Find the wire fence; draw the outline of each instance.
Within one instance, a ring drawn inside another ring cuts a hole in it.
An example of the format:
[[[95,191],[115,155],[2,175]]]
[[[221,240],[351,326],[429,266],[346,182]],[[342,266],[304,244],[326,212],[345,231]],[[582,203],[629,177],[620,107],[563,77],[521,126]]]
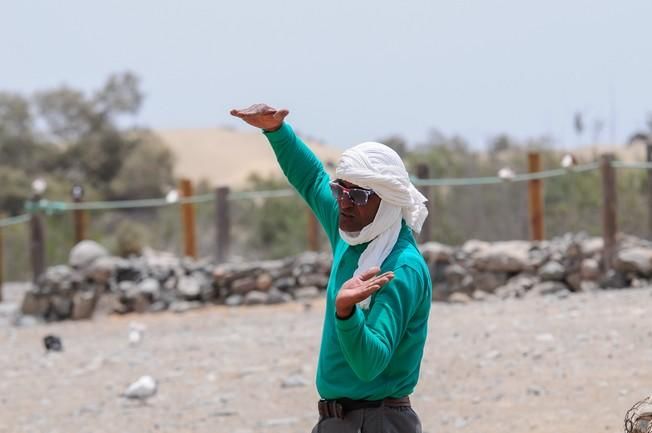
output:
[[[431,187],[431,216],[428,222],[432,231],[432,239],[451,244],[458,244],[473,237],[489,241],[529,237],[527,197],[529,181],[544,180],[545,233],[548,238],[570,231],[586,231],[593,235],[600,235],[602,197],[594,185],[600,182],[599,162],[570,167],[520,174],[467,178],[411,179],[417,187]],[[216,194],[208,193],[184,197],[117,201],[73,202],[42,200],[27,202],[26,214],[0,219],[4,248],[5,279],[27,279],[30,274],[30,222],[33,215],[40,215],[45,223],[45,259],[48,264],[65,263],[75,238],[75,228],[69,215],[75,211],[85,211],[91,220],[85,238],[96,240],[115,253],[128,253],[131,247],[135,251],[144,246],[183,255],[183,231],[179,207],[194,205],[198,256],[207,257],[215,256],[217,231],[216,216]],[[228,197],[231,225],[230,258],[273,258],[305,251],[310,220],[305,207],[293,189],[229,192]],[[648,236],[647,189],[641,182],[641,176],[617,176],[618,191],[638,190],[639,194],[626,194],[618,209],[618,221],[622,231],[640,236]],[[652,163],[612,161],[611,166],[619,171],[628,172],[652,169]],[[322,250],[327,247],[325,238],[320,230],[319,239]],[[283,242],[273,242],[280,233]],[[288,224],[287,214],[295,216]]]

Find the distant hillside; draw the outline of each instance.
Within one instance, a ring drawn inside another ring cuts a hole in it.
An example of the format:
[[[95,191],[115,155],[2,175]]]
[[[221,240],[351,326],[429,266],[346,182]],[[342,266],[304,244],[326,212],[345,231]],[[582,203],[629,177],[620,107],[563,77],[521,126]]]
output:
[[[260,132],[220,128],[204,128],[202,129],[183,129],[161,130],[155,131],[172,151],[176,159],[175,168],[175,176],[188,178],[196,182],[206,180],[213,186],[227,185],[233,187],[241,187],[253,172],[265,177],[271,175],[281,177],[282,175],[270,146],[264,136]],[[645,161],[646,155],[645,145],[641,143],[634,143],[630,145],[589,145],[571,150],[581,162],[597,161],[602,153],[614,153],[617,159],[627,162]],[[308,140],[307,143],[326,166],[333,167],[337,162],[342,150],[334,147]],[[514,152],[526,152],[523,150],[514,150]]]
[[[253,172],[263,176],[283,176],[271,148],[264,135],[256,131],[245,131],[222,128],[207,128],[203,129],[176,129],[155,131],[169,147],[176,159],[174,171],[176,176],[190,178],[194,183],[204,179],[214,186],[226,185],[239,188]],[[337,163],[342,150],[330,146],[310,141],[306,142],[325,165],[333,165]]]

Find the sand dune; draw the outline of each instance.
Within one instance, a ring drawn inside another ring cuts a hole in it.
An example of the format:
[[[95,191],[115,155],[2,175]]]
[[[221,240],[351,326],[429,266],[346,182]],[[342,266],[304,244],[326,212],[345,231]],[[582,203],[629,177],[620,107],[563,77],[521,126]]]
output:
[[[227,185],[233,187],[238,187],[243,185],[248,177],[254,172],[262,176],[275,175],[282,176],[274,155],[265,137],[257,131],[245,131],[220,128],[205,128],[201,129],[183,129],[161,130],[155,131],[168,146],[176,157],[175,176],[188,178],[195,182],[206,180],[213,186]],[[307,140],[307,143],[324,164],[332,165],[336,163],[342,150],[333,147]]]

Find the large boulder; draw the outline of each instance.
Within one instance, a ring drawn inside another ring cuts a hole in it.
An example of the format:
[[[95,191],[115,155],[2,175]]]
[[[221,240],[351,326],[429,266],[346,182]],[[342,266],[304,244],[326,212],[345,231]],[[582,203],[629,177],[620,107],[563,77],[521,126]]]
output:
[[[540,278],[539,277],[527,274],[520,274],[508,280],[506,284],[495,289],[494,293],[501,299],[518,298],[523,296],[534,286],[540,282]]]
[[[72,301],[73,304],[72,309],[71,319],[74,320],[90,319],[92,317],[98,298],[97,292],[93,290],[84,290],[86,291],[81,291],[75,294]]]
[[[476,268],[483,271],[516,273],[528,270],[531,266],[529,259],[530,243],[525,241],[509,241],[505,242],[497,242],[492,244],[488,247],[474,254],[474,264]]]
[[[477,272],[473,274],[473,286],[475,290],[492,293],[495,289],[504,285],[505,285],[508,279],[508,275],[503,272]]]
[[[43,317],[47,313],[49,309],[49,297],[46,295],[40,294],[33,290],[30,290],[25,293],[21,306],[21,313],[25,315]]]
[[[449,293],[458,292],[463,292],[472,293],[473,289],[473,278],[465,268],[457,264],[452,264],[454,265],[447,266],[444,272],[446,284],[444,290],[440,290],[436,285],[437,290],[433,290],[433,297],[437,300],[445,300],[448,296]],[[440,291],[446,293],[439,293]]]
[[[37,284],[39,293],[65,293],[70,292],[73,288],[73,282],[79,282],[80,278],[78,274],[74,273],[72,269],[65,265],[58,265],[46,269],[46,270],[40,277]]]
[[[113,257],[99,257],[88,267],[86,269],[85,276],[95,282],[101,284],[108,284],[115,271],[117,264],[121,259]]]
[[[631,247],[629,248],[624,248],[617,252],[614,262],[614,268],[622,273],[633,272],[644,276],[648,276],[652,275],[652,248],[636,247]]]
[[[592,257],[602,252],[604,248],[604,241],[602,237],[592,237],[587,239],[586,239],[581,242],[581,249],[583,256],[588,257]]]
[[[490,248],[491,244],[487,242],[474,239],[472,239],[465,242],[461,248],[462,253],[466,255],[473,255],[484,251]]]
[[[563,281],[566,271],[563,265],[558,262],[554,261],[549,261],[539,269],[538,273],[542,280],[547,281]]]
[[[527,292],[527,296],[548,295],[566,291],[566,293],[569,289],[564,283],[556,281],[546,281],[536,284]]]
[[[427,263],[431,265],[438,263],[451,263],[453,258],[454,252],[453,248],[449,246],[440,243],[434,242],[428,242],[421,245],[419,248]]]
[[[587,280],[594,281],[598,280],[601,274],[600,266],[599,262],[595,259],[591,258],[587,258],[582,261],[580,273],[583,280]]]
[[[201,294],[201,283],[198,279],[193,276],[182,276],[178,281],[177,288],[178,292],[184,300],[195,300],[199,298]]]
[[[69,256],[69,265],[73,268],[79,270],[84,270],[94,263],[94,261],[102,257],[108,257],[109,253],[106,249],[96,242],[91,240],[83,240],[73,247]]]

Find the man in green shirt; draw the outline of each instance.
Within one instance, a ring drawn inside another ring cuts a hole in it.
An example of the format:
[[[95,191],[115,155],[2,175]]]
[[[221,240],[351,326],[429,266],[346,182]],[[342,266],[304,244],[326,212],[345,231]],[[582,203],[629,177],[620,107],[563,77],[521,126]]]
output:
[[[242,110],[232,110],[231,114],[262,130],[268,139],[287,178],[312,209],[326,232],[333,251],[333,263],[327,290],[326,308],[316,380],[321,399],[318,405],[320,419],[313,432],[340,433],[421,432],[420,421],[410,405],[409,397],[417,383],[427,332],[427,324],[432,296],[432,286],[427,266],[417,247],[412,231],[419,231],[427,215],[424,197],[413,186],[399,156],[388,147],[378,143],[363,143],[344,152],[337,166],[335,180],[331,180],[320,162],[284,121],[289,111],[275,109],[263,104],[257,104]]]

